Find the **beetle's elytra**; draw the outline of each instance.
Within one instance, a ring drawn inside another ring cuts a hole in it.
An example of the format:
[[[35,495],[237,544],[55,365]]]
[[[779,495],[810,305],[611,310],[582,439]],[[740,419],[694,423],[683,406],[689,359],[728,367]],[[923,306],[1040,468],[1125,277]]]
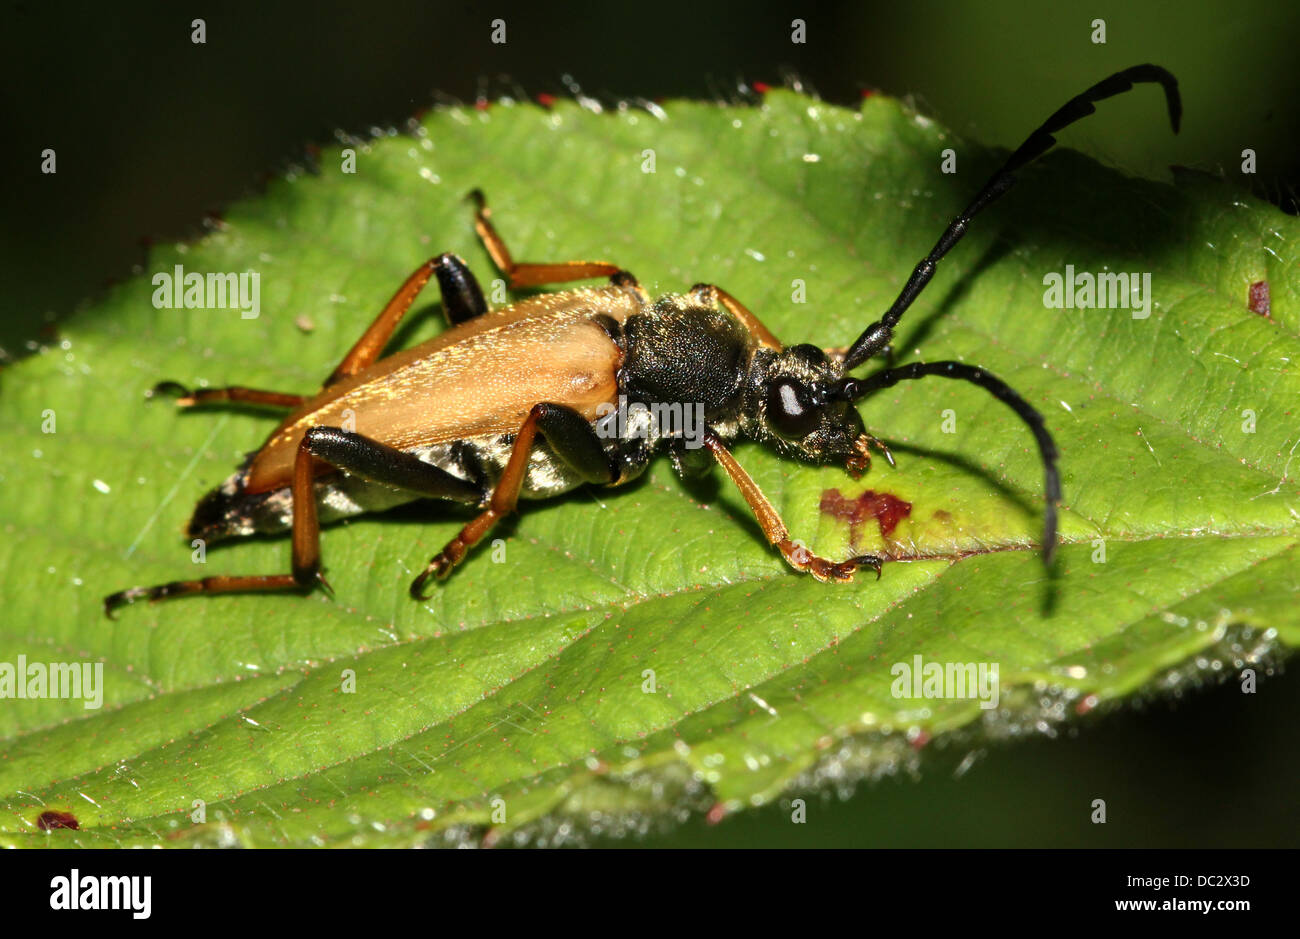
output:
[[[1070,100],[1029,136],[975,196],[916,267],[891,307],[844,351],[784,345],[738,300],[711,284],[653,300],[628,271],[606,262],[516,263],[493,226],[483,196],[474,192],[476,230],[495,264],[514,288],[607,277],[609,285],[542,294],[491,312],[473,275],[459,258],[445,253],[423,264],[408,278],[314,396],[233,387],[192,391],[167,381],[154,390],[178,392],[180,406],[236,401],[288,408],[290,413],[242,467],[198,504],[189,523],[189,535],[211,541],[259,532],[292,531],[292,570],[280,575],[219,576],[122,591],[105,598],[106,613],[126,603],[204,593],[310,589],[322,584],[319,523],[426,497],[464,502],[482,510],[426,566],[409,589],[419,599],[429,577],[444,578],[521,498],[546,498],[584,484],[616,486],[638,477],[656,453],[666,449],[681,475],[700,473],[717,463],[739,488],[768,539],[794,568],[827,582],[848,582],[860,566],[880,572],[881,559],[868,555],[837,562],[811,555],[792,541],[777,512],[727,448],[739,437],[762,441],[791,457],[865,471],[873,448],[889,451],[864,429],[856,401],[901,381],[936,375],[975,383],[1003,401],[1026,423],[1036,439],[1045,470],[1044,556],[1049,561],[1056,543],[1056,505],[1060,497],[1055,446],[1041,415],[1009,386],[980,368],[959,362],[914,362],[856,379],[850,372],[888,348],[897,323],[977,214],[1013,186],[1018,171],[1053,146],[1056,132],[1095,111],[1094,102],[1128,91],[1137,83],[1160,83],[1175,133],[1182,109],[1172,74],[1149,63],[1120,71]],[[384,358],[379,357],[401,319],[430,278],[437,279],[450,329],[428,342]],[[688,410],[703,417],[697,441],[658,416]],[[629,421],[619,402],[642,406]]]

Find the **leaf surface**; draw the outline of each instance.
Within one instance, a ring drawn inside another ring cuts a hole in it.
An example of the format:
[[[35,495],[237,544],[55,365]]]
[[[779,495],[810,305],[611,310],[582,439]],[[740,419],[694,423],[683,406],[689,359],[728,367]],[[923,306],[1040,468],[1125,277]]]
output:
[[[143,393],[161,379],[312,392],[416,264],[447,249],[465,257],[491,294],[496,273],[474,237],[464,193],[482,186],[518,259],[613,258],[659,293],[706,281],[726,286],[786,341],[844,346],[888,305],[912,267],[999,159],[881,96],[852,111],[777,91],[758,109],[672,101],[659,117],[640,111],[594,114],[573,103],[434,110],[408,132],[355,142],[357,173],[342,174],[338,149],[321,153],[319,174],[294,173],[236,206],[199,242],[156,248],[145,271],[66,323],[59,340],[6,371],[0,404],[1,660],[103,663],[103,708],[65,699],[6,700],[0,710],[0,845],[395,845],[506,836],[535,841],[638,827],[711,807],[715,817],[805,786],[843,785],[925,759],[926,743],[947,734],[964,746],[1040,730],[1130,697],[1193,685],[1284,654],[1300,635],[1296,601],[1298,332],[1296,221],[1212,178],[1180,173],[1174,184],[1131,178],[1067,150],[1048,155],[955,249],[899,331],[898,360],[957,358],[989,368],[1045,413],[1063,455],[1063,547],[1051,572],[1039,562],[1042,472],[1031,437],[1006,408],[975,387],[941,380],[902,384],[862,403],[863,418],[899,459],[854,482],[841,468],[795,465],[754,444],[735,449],[800,540],[830,558],[873,550],[895,558],[881,577],[835,588],[789,572],[723,479],[684,485],[661,460],[638,485],[532,504],[502,527],[504,562],[483,547],[424,605],[410,601],[405,586],[467,516],[437,505],[327,527],[321,545],[336,597],[236,596],[134,606],[111,624],[99,612],[102,595],[125,586],[213,574],[287,571],[287,538],[254,539],[213,548],[197,568],[179,531],[196,500],[265,439],[275,417],[225,411],[180,414]],[[1124,309],[1046,309],[1043,276],[1067,270],[1150,273],[1153,304],[1146,319]],[[236,309],[155,309],[152,274],[259,271],[261,316],[245,320]],[[997,664],[999,703],[894,696],[895,665],[922,662]],[[435,297],[423,297],[398,339],[411,344],[442,328]],[[884,494],[911,507],[891,531],[866,509]],[[39,831],[36,816],[51,808],[75,814],[79,830]],[[1250,284],[1270,283],[1271,316],[1247,309]],[[958,173],[940,173],[942,149],[958,151]]]

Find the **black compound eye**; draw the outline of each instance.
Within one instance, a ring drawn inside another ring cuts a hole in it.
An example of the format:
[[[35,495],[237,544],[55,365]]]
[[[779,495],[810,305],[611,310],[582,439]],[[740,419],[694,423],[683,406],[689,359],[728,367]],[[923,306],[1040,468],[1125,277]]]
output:
[[[767,418],[773,430],[780,436],[788,440],[802,439],[819,427],[821,422],[821,409],[813,404],[807,391],[801,383],[790,379],[780,379],[770,385],[767,397]]]

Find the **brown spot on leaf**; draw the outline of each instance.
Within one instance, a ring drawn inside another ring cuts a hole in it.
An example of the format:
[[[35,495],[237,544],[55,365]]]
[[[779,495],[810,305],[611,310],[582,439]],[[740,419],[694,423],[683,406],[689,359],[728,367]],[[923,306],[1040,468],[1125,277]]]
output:
[[[48,810],[39,815],[36,820],[37,827],[42,830],[47,830],[63,828],[68,829],[79,829],[79,822],[72,813]]]
[[[1252,283],[1249,288],[1248,294],[1249,300],[1248,307],[1253,312],[1265,316],[1270,316],[1271,312],[1270,284],[1266,280]]]
[[[858,536],[862,525],[874,519],[877,523],[882,537],[888,539],[899,523],[911,514],[912,504],[902,500],[891,494],[865,490],[855,498],[847,498],[836,488],[823,491],[819,506],[822,513],[848,523],[850,527],[850,543],[858,544]]]

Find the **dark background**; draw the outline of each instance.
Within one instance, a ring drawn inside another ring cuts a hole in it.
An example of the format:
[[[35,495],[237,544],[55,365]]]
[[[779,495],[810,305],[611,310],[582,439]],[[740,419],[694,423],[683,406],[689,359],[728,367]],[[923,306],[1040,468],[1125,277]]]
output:
[[[259,179],[298,158],[309,143],[328,144],[336,127],[356,132],[400,122],[443,95],[469,102],[483,95],[565,93],[567,74],[597,99],[697,97],[731,101],[753,80],[777,85],[793,77],[835,103],[854,103],[865,88],[907,98],[964,136],[1009,148],[1064,100],[1113,70],[1148,60],[1178,75],[1186,108],[1183,133],[1176,139],[1143,94],[1108,102],[1104,117],[1069,129],[1064,143],[1136,173],[1160,175],[1171,162],[1234,176],[1246,147],[1258,152],[1257,192],[1293,211],[1300,171],[1299,72],[1300,6],[1285,0],[1223,2],[956,3],[666,2],[634,4],[315,3],[301,6],[139,3],[121,11],[102,4],[5,3],[0,28],[0,169],[2,176],[0,359],[23,354],[28,342],[145,259],[146,242],[197,236],[203,216],[256,191]],[[961,756],[938,753],[922,780],[896,779],[864,787],[849,802],[810,800],[807,825],[794,825],[779,805],[710,827],[698,822],[644,843],[655,845],[1054,845],[1191,846],[1296,845],[1300,819],[1294,783],[1300,776],[1300,681],[1293,675],[1263,681],[1259,695],[1241,695],[1233,685],[1091,721],[1073,740],[1039,740],[991,751],[958,781],[949,772]],[[1087,814],[1092,798],[1106,798],[1111,822],[1094,827]],[[57,150],[58,174],[39,173],[40,151]],[[490,20],[507,20],[507,44],[490,43]],[[207,44],[190,43],[190,20],[206,19]],[[807,44],[791,44],[791,20],[806,20]],[[1089,41],[1095,18],[1106,20],[1106,45]]]

